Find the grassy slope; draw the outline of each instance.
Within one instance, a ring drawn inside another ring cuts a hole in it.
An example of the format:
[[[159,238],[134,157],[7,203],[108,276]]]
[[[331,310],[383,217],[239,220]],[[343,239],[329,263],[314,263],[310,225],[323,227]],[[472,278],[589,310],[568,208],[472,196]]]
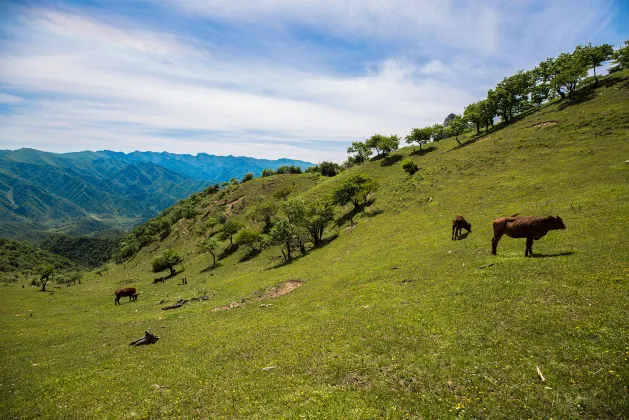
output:
[[[337,239],[286,266],[276,267],[277,248],[244,262],[242,249],[222,260],[218,269],[207,271],[209,255],[197,255],[193,228],[186,237],[181,224],[160,247],[172,245],[187,252],[186,272],[164,284],[151,285],[150,250],[144,249],[135,261],[50,296],[9,284],[1,291],[0,326],[5,335],[1,343],[0,416],[32,418],[39,412],[43,418],[158,418],[261,417],[361,418],[418,416],[437,417],[455,416],[520,418],[623,417],[629,410],[629,241],[626,236],[629,209],[629,87],[627,71],[608,79],[588,101],[561,109],[557,102],[506,128],[454,151],[455,141],[445,140],[424,156],[411,156],[422,169],[416,177],[407,176],[395,160],[371,162],[313,187],[307,175],[256,180],[242,185],[221,202],[230,202],[242,194],[271,196],[268,181],[292,186],[307,199],[325,195],[352,172],[364,172],[377,178],[382,186],[369,212],[351,233],[342,228]],[[533,245],[538,258],[524,259],[524,240],[502,239],[496,256],[490,255],[491,219],[514,212],[537,215],[560,214],[568,229],[551,233]],[[213,308],[290,279],[304,279],[305,285],[263,307],[254,302],[230,311],[212,312]],[[142,293],[136,303],[113,307],[113,289],[132,278]],[[450,241],[451,218],[462,212],[473,225],[473,233],[459,242]],[[193,303],[172,311],[160,311],[159,299],[169,303],[210,291],[216,293],[211,301]],[[156,345],[136,348],[126,346],[148,328],[162,337]],[[545,384],[538,379],[536,365],[545,374]],[[181,276],[188,277],[188,286],[177,285]],[[548,120],[558,124],[533,127]],[[408,155],[413,148],[405,148],[397,154]]]

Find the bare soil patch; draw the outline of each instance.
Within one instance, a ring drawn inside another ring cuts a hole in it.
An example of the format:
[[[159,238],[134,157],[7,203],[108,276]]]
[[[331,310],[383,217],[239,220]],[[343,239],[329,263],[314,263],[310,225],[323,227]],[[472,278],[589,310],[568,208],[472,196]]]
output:
[[[290,280],[274,286],[261,292],[254,292],[251,298],[245,298],[235,302],[230,302],[230,303],[213,309],[213,311],[220,311],[238,308],[243,306],[250,302],[254,302],[277,298],[291,292],[304,284],[302,280]]]

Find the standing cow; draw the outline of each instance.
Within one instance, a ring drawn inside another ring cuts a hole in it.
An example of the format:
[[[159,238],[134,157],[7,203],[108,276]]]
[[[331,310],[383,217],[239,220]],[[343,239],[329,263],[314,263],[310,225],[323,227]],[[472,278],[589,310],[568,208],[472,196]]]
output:
[[[132,301],[136,301],[137,299],[138,293],[134,287],[127,287],[125,288],[120,288],[115,291],[115,305],[118,305],[121,297],[126,297],[126,296],[130,297],[130,302]]]
[[[452,240],[456,240],[461,233],[462,229],[466,229],[470,234],[471,232],[471,224],[466,221],[463,216],[459,215],[455,216],[452,222]]]
[[[527,238],[526,245],[525,256],[532,256],[532,248],[533,240],[537,240],[543,237],[551,230],[562,230],[566,228],[562,220],[559,216],[549,216],[547,217],[501,217],[494,220],[493,223],[494,236],[492,240],[492,254],[496,255],[497,251],[497,245],[501,237],[505,234],[510,237],[515,238]]]

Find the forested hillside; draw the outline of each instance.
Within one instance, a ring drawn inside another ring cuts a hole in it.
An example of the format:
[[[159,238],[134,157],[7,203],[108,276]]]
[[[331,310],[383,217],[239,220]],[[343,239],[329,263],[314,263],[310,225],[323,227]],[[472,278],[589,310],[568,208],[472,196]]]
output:
[[[0,345],[9,362],[2,365],[2,378],[12,378],[0,389],[5,417],[69,418],[80,412],[89,417],[131,415],[119,400],[144,401],[133,407],[134,416],[145,418],[207,417],[248,418],[316,417],[331,418],[477,417],[482,418],[622,418],[629,409],[627,352],[629,276],[629,244],[622,228],[629,210],[629,72],[621,71],[580,92],[572,101],[556,99],[522,113],[480,135],[470,131],[432,143],[383,152],[330,177],[321,176],[321,167],[304,174],[275,174],[198,192],[127,235],[114,262],[87,276],[79,286],[59,289],[51,296],[17,284],[3,287],[2,322],[11,333]],[[535,241],[533,258],[524,258],[525,239],[502,238],[496,256],[491,255],[492,219],[514,213],[537,216],[560,215],[566,227]],[[138,288],[139,300],[115,306],[113,291],[122,285]],[[453,242],[451,221],[459,213],[472,223],[472,231]],[[156,344],[135,348],[127,345],[148,330],[160,336]],[[379,149],[392,140],[381,135]],[[142,374],[129,375],[129,365]]]

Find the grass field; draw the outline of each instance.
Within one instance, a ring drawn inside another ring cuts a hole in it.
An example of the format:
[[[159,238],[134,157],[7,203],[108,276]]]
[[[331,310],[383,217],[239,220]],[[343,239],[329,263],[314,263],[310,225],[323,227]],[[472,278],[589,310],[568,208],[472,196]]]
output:
[[[233,203],[230,211],[242,218],[251,203],[271,198],[277,188],[288,187],[307,200],[326,196],[349,175],[360,171],[378,180],[380,187],[372,204],[353,229],[332,225],[329,243],[282,266],[279,249],[268,249],[249,260],[242,249],[220,259],[218,268],[210,269],[211,256],[197,252],[195,227],[181,222],[154,253],[149,245],[132,261],[99,274],[90,273],[83,284],[46,293],[9,283],[0,288],[0,356],[0,418],[408,418],[628,418],[629,407],[629,163],[629,71],[610,76],[575,105],[554,102],[507,127],[467,139],[459,149],[453,139],[435,143],[421,156],[410,146],[383,160],[373,161],[316,184],[308,175],[276,176],[247,182],[222,198],[206,197],[199,203],[204,208]],[[493,218],[514,213],[526,215],[560,214],[568,229],[552,232],[534,244],[534,258],[524,258],[525,241],[503,237],[496,256],[490,255]],[[162,284],[152,284],[151,259],[169,245],[186,253],[185,271]],[[114,306],[113,290],[129,281],[140,289],[139,301]],[[256,300],[265,290],[288,280],[301,280],[302,286],[279,298]],[[472,223],[472,232],[461,240],[451,241],[451,219],[461,213]],[[161,337],[155,345],[132,348],[128,344],[147,329]],[[202,295],[213,296],[166,312],[160,308],[176,301]],[[410,156],[422,170],[410,177],[400,167],[400,158]],[[243,306],[214,312],[217,307],[244,300]],[[339,218],[349,209],[337,208]]]

